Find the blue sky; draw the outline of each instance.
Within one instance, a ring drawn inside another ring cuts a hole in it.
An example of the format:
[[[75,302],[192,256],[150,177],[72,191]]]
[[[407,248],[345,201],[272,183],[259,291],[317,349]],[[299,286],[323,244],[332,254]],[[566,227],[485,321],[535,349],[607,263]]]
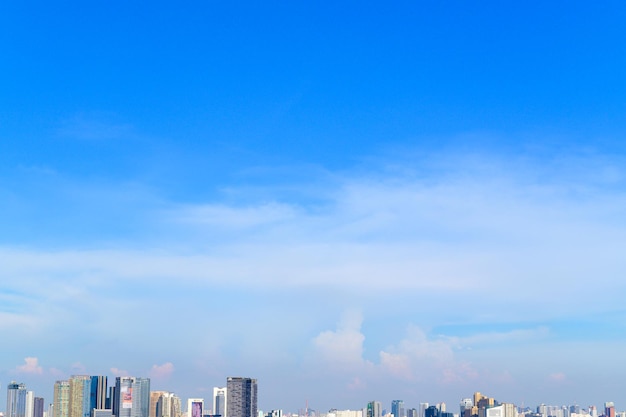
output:
[[[624,371],[626,240],[626,100],[626,6],[621,2],[479,2],[324,2],[289,4],[285,2],[23,2],[5,2],[0,7],[0,203],[0,379],[22,381],[50,401],[54,380],[78,373],[151,376],[154,388],[175,391],[183,398],[205,396],[232,374],[258,377],[261,409],[331,408],[360,408],[368,401],[402,398],[409,407],[444,401],[455,411],[458,400],[477,390],[509,402],[598,405],[605,401],[619,402]]]

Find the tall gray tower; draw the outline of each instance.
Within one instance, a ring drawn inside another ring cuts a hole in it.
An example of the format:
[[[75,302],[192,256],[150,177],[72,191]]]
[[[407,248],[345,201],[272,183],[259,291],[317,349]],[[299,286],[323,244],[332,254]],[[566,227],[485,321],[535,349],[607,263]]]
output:
[[[257,379],[238,377],[227,377],[227,390],[226,413],[228,417],[257,417]]]
[[[117,417],[149,417],[150,401],[150,378],[122,377],[117,377],[116,379],[113,406],[113,414]]]
[[[227,387],[213,387],[213,414],[217,416],[218,415],[222,417],[227,417],[226,411],[227,397]]]

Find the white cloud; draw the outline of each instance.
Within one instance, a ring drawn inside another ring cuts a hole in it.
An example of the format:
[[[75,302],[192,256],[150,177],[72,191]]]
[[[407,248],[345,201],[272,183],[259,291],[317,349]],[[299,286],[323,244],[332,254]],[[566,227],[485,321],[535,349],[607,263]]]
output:
[[[110,371],[114,376],[119,377],[129,376],[130,374],[128,371],[124,370],[115,367],[111,367],[113,368],[110,368]]]
[[[19,276],[30,290],[50,294],[71,296],[70,288],[78,289],[100,285],[122,286],[127,282],[165,282],[175,277],[179,285],[210,287],[216,285],[238,288],[300,288],[304,286],[344,290],[356,288],[360,292],[374,294],[381,291],[446,292],[452,297],[466,296],[481,302],[491,301],[499,313],[519,317],[529,300],[550,302],[555,313],[580,309],[566,300],[584,288],[590,297],[617,293],[626,264],[618,248],[626,235],[626,225],[617,220],[626,209],[626,196],[592,187],[581,191],[562,181],[538,184],[526,178],[506,172],[481,172],[479,176],[457,174],[423,179],[410,175],[402,177],[346,178],[340,186],[327,194],[332,197],[320,208],[277,202],[263,202],[242,207],[222,203],[189,205],[175,204],[158,226],[184,223],[190,225],[148,245],[146,250],[129,249],[93,250],[69,249],[53,251],[3,248],[0,252],[3,269],[0,276]],[[65,291],[48,292],[50,286],[69,282]],[[556,301],[549,295],[558,290],[563,295]],[[594,287],[587,287],[588,276],[594,276]],[[545,315],[537,310],[523,313]]]
[[[149,335],[130,349],[116,343],[133,334],[135,326],[149,326],[156,316],[168,323],[174,334],[167,343],[180,370],[192,354],[181,355],[180,336],[189,331],[188,313],[209,317],[219,309],[212,300],[239,299],[255,317],[272,308],[276,313],[264,316],[276,335],[299,332],[280,346],[284,352],[294,352],[313,339],[315,359],[342,373],[341,386],[374,390],[374,376],[396,381],[420,381],[430,374],[438,383],[456,384],[487,375],[480,365],[489,361],[456,349],[480,349],[496,344],[502,348],[553,337],[547,327],[478,334],[465,337],[433,337],[422,330],[450,321],[473,323],[549,322],[573,314],[597,315],[617,306],[625,289],[626,260],[621,250],[626,234],[626,198],[622,192],[578,182],[579,188],[560,180],[537,182],[529,171],[504,169],[477,176],[453,171],[440,176],[399,175],[344,178],[342,183],[324,191],[323,202],[315,205],[267,199],[243,206],[217,201],[188,205],[170,202],[142,212],[162,234],[136,239],[132,236],[108,243],[50,249],[28,246],[0,248],[0,279],[5,287],[0,327],[15,334],[33,328],[24,345],[39,338],[53,344],[55,332],[72,332],[96,339],[99,346],[111,346],[108,351],[141,349],[153,342]],[[401,342],[388,341],[375,331],[365,334],[359,315],[346,316],[334,330],[319,313],[326,309],[333,314],[347,306],[361,310],[366,317],[385,310],[396,323],[415,323]],[[219,341],[204,339],[214,350],[233,362],[231,345],[243,356],[267,347],[258,347],[259,327],[237,334],[217,320],[214,329],[223,335]],[[162,359],[147,355],[141,364],[108,358],[107,362],[146,370]],[[155,375],[167,375],[167,365],[154,365]],[[115,375],[128,375],[128,371],[113,368]],[[135,311],[146,312],[133,320],[128,320]],[[602,303],[580,301],[583,293],[585,300],[603,299]],[[299,300],[286,309],[284,300]],[[92,309],[95,300],[102,309]],[[291,363],[301,360],[295,353]]]
[[[16,370],[18,373],[29,374],[36,374],[41,375],[43,372],[43,368],[39,365],[39,361],[37,357],[26,357],[24,360],[25,364],[17,366]]]
[[[354,310],[344,313],[335,331],[324,331],[314,338],[313,343],[316,353],[325,361],[336,367],[345,368],[362,367],[365,363],[363,356],[363,344],[365,337],[361,332],[362,315]]]
[[[438,382],[446,383],[457,382],[470,378],[475,378],[477,373],[470,364],[459,362],[455,357],[452,344],[447,339],[430,339],[423,330],[416,326],[412,325],[408,328],[406,337],[396,345],[383,350],[379,354],[381,368],[397,378],[409,381],[422,380],[435,377]]]
[[[170,377],[174,371],[174,366],[170,361],[161,365],[153,365],[149,373],[151,378],[160,379],[166,379]]]
[[[452,341],[443,338],[431,339],[419,327],[412,325],[408,327],[406,336],[396,345],[390,346],[380,351],[377,364],[363,359],[363,343],[366,336],[361,332],[362,316],[351,311],[344,314],[335,331],[324,331],[313,339],[313,346],[319,357],[332,372],[342,372],[349,371],[356,374],[348,384],[349,389],[365,388],[367,379],[378,379],[389,376],[393,379],[413,382],[434,380],[439,383],[447,384],[476,379],[479,373],[468,363],[456,360]]]
[[[456,348],[469,348],[477,346],[494,345],[498,345],[508,343],[522,343],[530,341],[538,341],[546,339],[550,334],[550,329],[546,326],[539,326],[535,328],[521,329],[514,329],[509,331],[499,332],[489,332],[477,333],[469,336],[461,337],[444,337]]]
[[[39,325],[40,321],[37,317],[35,317],[31,314],[23,314],[4,312],[0,311],[0,329],[8,329],[10,328],[14,330],[23,331],[30,329],[35,329]]]
[[[184,206],[171,213],[174,220],[195,225],[201,225],[214,227],[220,229],[243,229],[272,224],[291,221],[295,219],[297,214],[293,206],[273,202],[249,207],[231,207],[224,205],[209,204]]]

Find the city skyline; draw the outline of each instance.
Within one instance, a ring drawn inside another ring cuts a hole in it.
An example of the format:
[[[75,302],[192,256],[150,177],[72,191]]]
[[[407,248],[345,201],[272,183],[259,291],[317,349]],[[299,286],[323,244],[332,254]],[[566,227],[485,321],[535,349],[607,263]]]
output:
[[[606,417],[626,416],[626,410],[620,412],[613,401],[604,401],[604,413],[600,415],[595,404],[582,405],[576,402],[570,404],[542,403],[534,405],[489,397],[478,391],[473,392],[473,397],[459,397],[459,402],[450,402],[451,410],[444,401],[439,400],[435,403],[410,401],[406,408],[404,400],[393,399],[388,401],[390,407],[380,400],[366,401],[362,407],[346,407],[336,404],[324,410],[311,408],[307,399],[305,407],[291,410],[278,406],[262,409],[258,407],[257,379],[241,377],[226,377],[227,387],[213,387],[212,397],[193,398],[179,395],[173,390],[150,390],[150,379],[143,377],[116,377],[114,385],[101,385],[107,381],[107,376],[73,375],[66,380],[57,380],[54,384],[54,395],[47,406],[43,397],[38,396],[22,382],[11,381],[7,386],[7,399],[4,417],[31,417],[64,416],[81,415],[89,417],[116,417],[115,413],[140,417],[216,417],[216,402],[222,407],[228,403],[223,397],[225,393],[231,392],[229,400],[233,405],[229,408],[230,415],[241,416],[257,416],[256,409],[267,417],[278,417],[310,413],[314,416],[323,415],[339,410],[361,412],[363,417],[382,417],[390,415],[404,417],[521,417],[522,410],[531,417],[570,417],[570,413],[575,413],[579,416]],[[475,415],[480,410],[488,410],[492,413]],[[204,407],[205,401],[213,404],[213,408]],[[83,389],[81,381],[87,381],[87,389]],[[499,411],[503,406],[512,408],[507,411]],[[229,413],[217,414],[221,417],[229,417]],[[77,395],[75,387],[78,383],[80,388]],[[349,413],[342,417],[356,417]],[[457,403],[459,413],[454,412]],[[183,410],[182,403],[188,404]]]
[[[22,381],[49,401],[55,381],[78,375],[138,376],[150,379],[150,390],[176,389],[186,398],[206,398],[231,375],[251,375],[259,381],[259,407],[297,409],[308,403],[317,409],[393,400],[454,403],[475,390],[520,403],[599,404],[613,399],[619,407],[626,368],[626,280],[626,117],[625,4],[621,2],[445,2],[411,1],[222,2],[193,0],[186,2],[33,2],[5,1],[0,12],[1,69],[0,118],[0,382]],[[69,401],[69,386],[59,386],[56,393]]]

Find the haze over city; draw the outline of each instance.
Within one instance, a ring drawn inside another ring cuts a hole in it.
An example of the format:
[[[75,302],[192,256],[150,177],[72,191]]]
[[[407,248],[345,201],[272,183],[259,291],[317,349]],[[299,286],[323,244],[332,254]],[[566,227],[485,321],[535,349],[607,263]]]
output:
[[[0,6],[1,85],[0,105],[0,410],[5,410],[5,390],[10,381],[22,382],[50,402],[55,381],[79,375],[150,377],[151,389],[176,392],[181,398],[207,397],[230,376],[249,376],[259,380],[259,409],[301,410],[307,402],[315,410],[362,409],[369,402],[402,399],[413,408],[421,402],[456,404],[477,390],[512,404],[601,405],[610,400],[623,411],[625,358],[626,124],[626,5],[622,2],[355,2],[109,2],[8,1]]]

